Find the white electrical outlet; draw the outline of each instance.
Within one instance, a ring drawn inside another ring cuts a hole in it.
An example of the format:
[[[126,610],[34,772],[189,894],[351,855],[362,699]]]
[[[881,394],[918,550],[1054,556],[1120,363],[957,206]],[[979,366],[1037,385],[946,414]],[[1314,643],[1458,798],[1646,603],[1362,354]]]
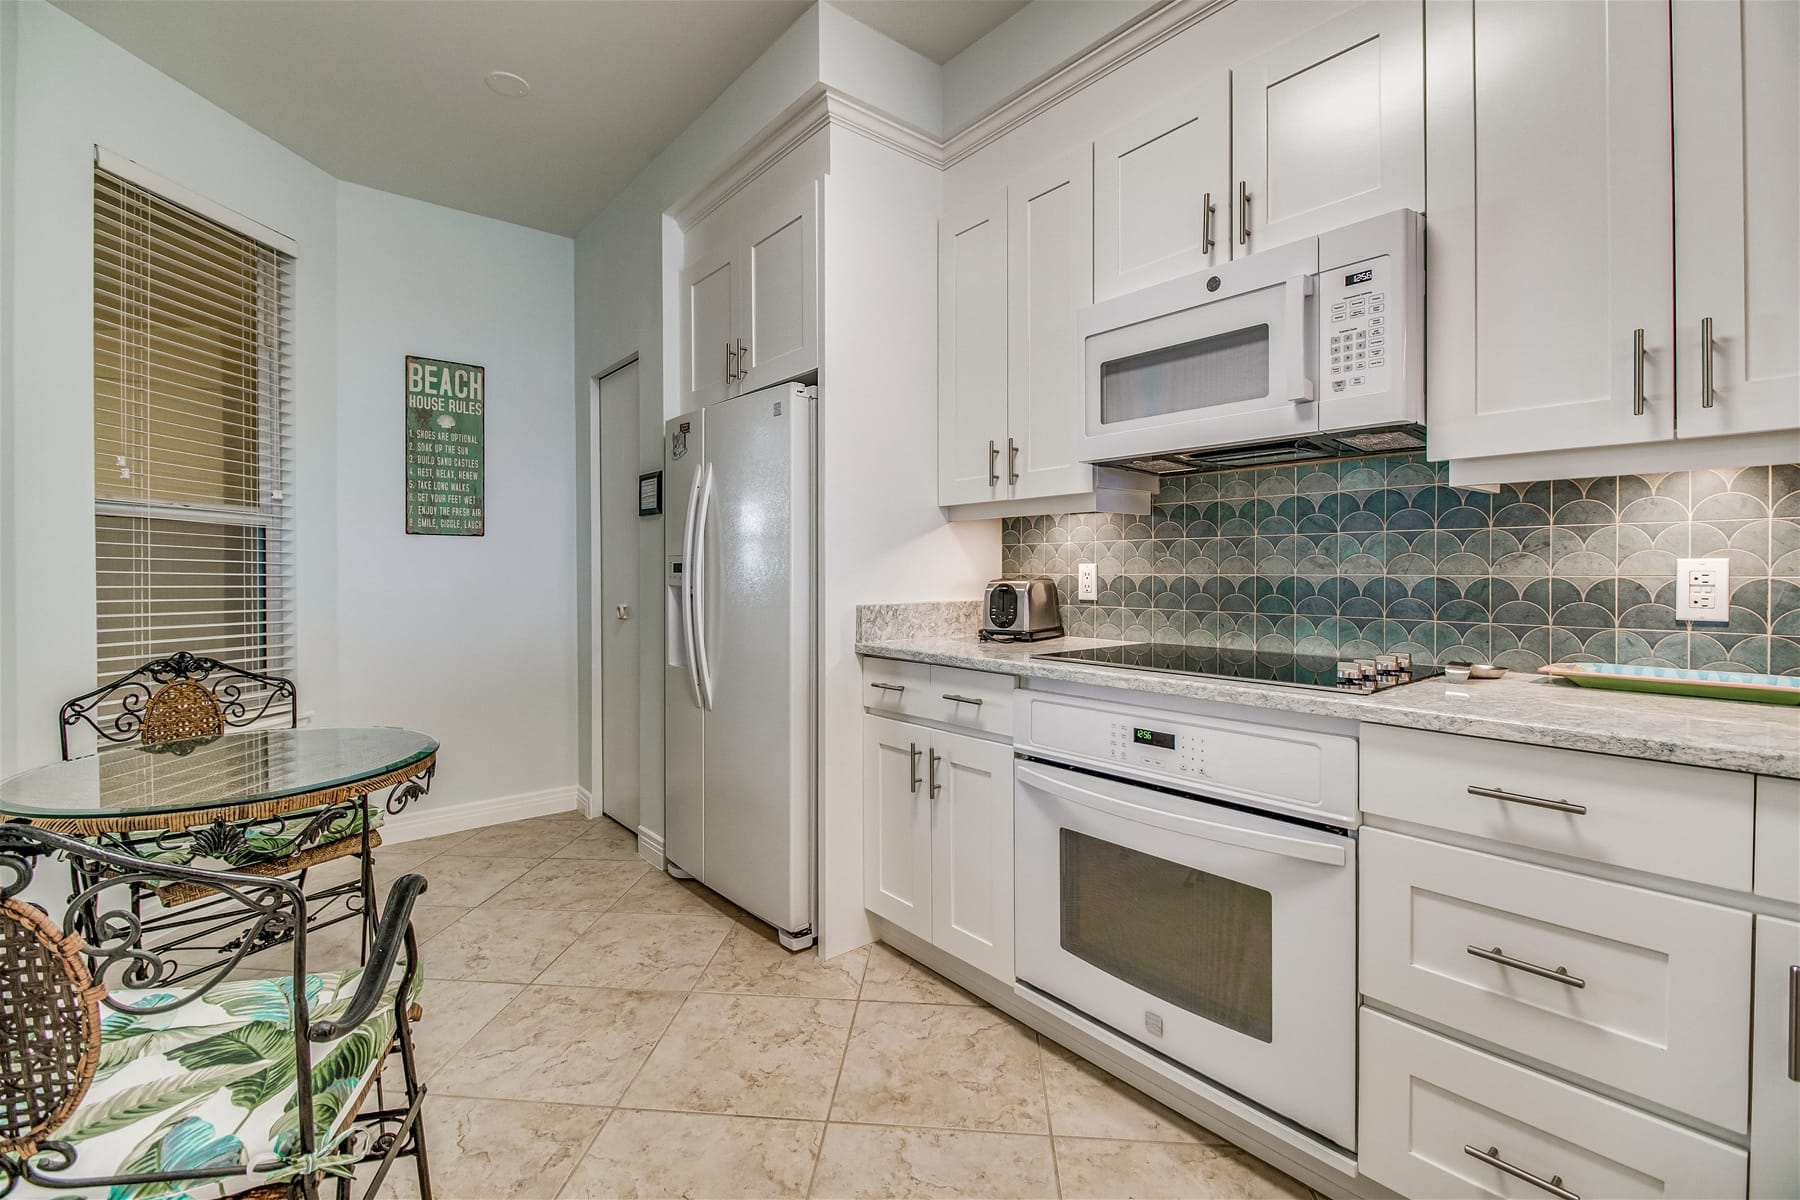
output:
[[[1082,601],[1097,601],[1097,563],[1080,563],[1078,567],[1078,589],[1077,600]]]
[[[1681,621],[1710,622],[1724,623],[1729,620],[1730,586],[1728,560],[1720,558],[1678,559],[1677,568],[1675,617]]]

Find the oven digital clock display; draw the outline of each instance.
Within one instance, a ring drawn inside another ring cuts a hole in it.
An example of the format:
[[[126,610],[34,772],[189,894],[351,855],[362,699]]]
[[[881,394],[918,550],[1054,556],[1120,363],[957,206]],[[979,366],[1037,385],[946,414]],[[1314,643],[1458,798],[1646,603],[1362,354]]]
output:
[[[1351,286],[1372,282],[1374,275],[1373,269],[1366,269],[1348,274],[1345,278],[1345,286]]]
[[[1133,729],[1134,743],[1143,746],[1147,746],[1171,750],[1175,749],[1175,738],[1174,734],[1139,727]]]

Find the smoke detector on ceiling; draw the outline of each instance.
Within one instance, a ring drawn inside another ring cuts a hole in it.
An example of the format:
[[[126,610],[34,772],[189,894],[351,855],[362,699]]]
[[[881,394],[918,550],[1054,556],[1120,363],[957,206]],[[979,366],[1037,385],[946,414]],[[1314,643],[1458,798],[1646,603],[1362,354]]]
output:
[[[485,78],[486,86],[499,95],[509,98],[522,98],[530,93],[530,83],[520,75],[510,72],[497,70],[489,73]]]

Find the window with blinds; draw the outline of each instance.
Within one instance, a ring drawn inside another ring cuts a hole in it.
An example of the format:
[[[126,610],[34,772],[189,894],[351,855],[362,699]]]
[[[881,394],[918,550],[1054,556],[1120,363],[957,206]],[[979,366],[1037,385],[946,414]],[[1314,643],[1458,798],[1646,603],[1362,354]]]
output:
[[[289,418],[292,350],[292,259],[282,252],[97,167],[94,198],[94,379],[98,682],[108,681],[154,659],[187,649],[256,672],[292,677],[294,672],[293,567],[290,527],[293,452]]]

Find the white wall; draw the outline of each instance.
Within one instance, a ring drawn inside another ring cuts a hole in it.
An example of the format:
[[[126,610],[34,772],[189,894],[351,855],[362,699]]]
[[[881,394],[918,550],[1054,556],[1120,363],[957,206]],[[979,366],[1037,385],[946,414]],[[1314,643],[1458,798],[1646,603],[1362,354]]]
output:
[[[4,215],[9,225],[3,294],[29,301],[4,305],[6,359],[0,367],[0,426],[6,430],[0,463],[0,557],[0,775],[49,761],[58,755],[53,715],[62,701],[94,684],[95,646],[92,228],[94,148],[97,144],[296,240],[295,377],[297,597],[303,707],[329,716],[337,701],[337,474],[335,462],[336,217],[332,177],[231,117],[47,3],[6,4],[12,37],[5,53],[7,105]],[[386,469],[397,477],[398,457]]]
[[[828,3],[818,5],[820,81],[889,116],[935,137],[942,138],[944,110],[943,69],[926,57],[898,43]]]
[[[1161,0],[1035,0],[943,65],[943,134],[960,132],[983,114],[1128,25],[1146,10],[1158,6]]]
[[[421,814],[442,818],[451,807],[558,789],[572,802],[575,776],[575,422],[566,400],[572,373],[573,240],[349,184],[339,184],[336,199],[338,243],[339,588],[340,724],[404,724],[433,733],[443,745],[433,795]],[[416,536],[404,533],[402,370],[408,353],[484,366],[485,534],[481,537]]]

